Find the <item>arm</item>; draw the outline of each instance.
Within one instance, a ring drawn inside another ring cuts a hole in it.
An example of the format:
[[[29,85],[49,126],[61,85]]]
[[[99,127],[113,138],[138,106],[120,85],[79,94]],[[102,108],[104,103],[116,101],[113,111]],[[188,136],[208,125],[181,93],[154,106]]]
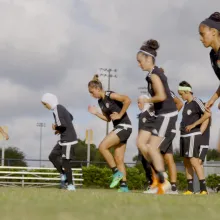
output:
[[[9,138],[9,137],[7,133],[1,128],[3,127],[0,127],[0,131],[7,141]]]
[[[95,114],[96,116],[105,121],[110,122],[111,120],[102,110],[102,114],[98,112]]]
[[[117,114],[117,118],[113,117],[115,118],[110,117],[114,120],[119,119],[126,113],[126,112],[128,108],[131,103],[131,101],[129,97],[124,95],[122,95],[115,93],[111,93],[110,96],[111,99],[114,100],[118,101],[124,104],[123,105],[123,106],[120,112],[121,113],[115,113],[113,114]]]
[[[182,109],[183,105],[182,101],[176,96],[173,98],[176,105],[177,110],[180,111]]]
[[[206,119],[201,125],[200,130],[202,134],[204,133],[207,128],[209,124],[210,119]]]
[[[211,113],[207,111],[205,111],[201,118],[195,122],[193,124],[186,127],[186,131],[189,132],[190,132],[190,130],[201,124],[205,121],[211,117]]]
[[[164,101],[167,97],[165,92],[164,87],[161,80],[156,74],[152,74],[151,77],[153,89],[155,94],[152,98],[148,99],[144,99],[144,102],[151,103],[156,103]]]
[[[67,124],[65,120],[65,116],[64,118],[65,113],[68,113],[64,110],[66,109],[64,109],[59,106],[58,105],[55,111],[54,110],[55,122],[55,126],[54,124],[53,128],[56,132],[57,133],[63,133],[66,129]]]
[[[215,102],[220,96],[220,85],[218,88],[211,98],[206,104],[205,107],[207,108],[211,108]]]
[[[103,111],[102,113],[104,114],[99,113],[97,108],[94,106],[88,106],[88,110],[91,114],[95,115],[99,118],[105,121],[110,122],[111,120]]]

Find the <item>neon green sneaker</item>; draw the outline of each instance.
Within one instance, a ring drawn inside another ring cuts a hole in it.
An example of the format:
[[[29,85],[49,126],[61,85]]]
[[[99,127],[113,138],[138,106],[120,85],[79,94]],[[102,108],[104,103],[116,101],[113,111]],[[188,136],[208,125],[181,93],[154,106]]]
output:
[[[118,192],[123,192],[121,193],[125,192],[129,192],[129,190],[127,186],[121,186],[118,190]]]
[[[123,173],[119,171],[118,171],[113,175],[113,179],[110,185],[110,188],[115,188],[113,187],[117,186],[120,181],[120,179],[121,181],[123,177]]]

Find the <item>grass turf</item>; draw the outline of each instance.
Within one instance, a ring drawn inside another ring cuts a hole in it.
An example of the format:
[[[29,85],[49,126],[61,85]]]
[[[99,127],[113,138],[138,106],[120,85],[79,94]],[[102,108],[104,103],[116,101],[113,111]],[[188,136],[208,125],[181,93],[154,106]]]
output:
[[[161,220],[183,220],[196,220],[194,219],[205,220],[210,219],[215,220],[220,219],[220,194],[214,194],[206,196],[195,195],[191,196],[175,195],[164,195],[160,196],[154,195],[145,195],[141,193],[118,193],[113,190],[103,190],[83,189],[72,192],[56,189],[30,188],[6,188],[2,187],[0,190],[0,220],[7,220],[77,220],[140,220],[144,219]]]

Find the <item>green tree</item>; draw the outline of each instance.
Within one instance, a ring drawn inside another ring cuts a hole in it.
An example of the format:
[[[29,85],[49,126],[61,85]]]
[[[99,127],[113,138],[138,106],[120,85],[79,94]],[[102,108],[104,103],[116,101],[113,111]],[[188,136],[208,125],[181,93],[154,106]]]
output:
[[[26,168],[27,164],[25,160],[25,154],[16,147],[7,147],[9,148],[5,148],[5,165],[12,166],[25,166]],[[3,159],[1,158],[2,154],[2,148],[0,148],[0,158]]]

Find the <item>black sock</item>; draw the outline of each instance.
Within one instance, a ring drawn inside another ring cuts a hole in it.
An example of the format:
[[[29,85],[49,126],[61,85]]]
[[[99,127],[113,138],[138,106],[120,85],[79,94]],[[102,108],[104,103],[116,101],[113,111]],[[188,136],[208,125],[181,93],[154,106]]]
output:
[[[152,172],[150,163],[142,156],[141,162],[142,162],[143,167],[145,171],[146,178],[148,181],[148,182],[150,186],[153,182],[152,177]]]
[[[127,187],[127,181],[120,181],[120,187]]]
[[[158,176],[159,183],[164,183],[165,182],[165,178],[164,177],[163,172],[157,172],[157,176]]]
[[[177,189],[176,183],[175,182],[171,182],[171,189],[172,191],[176,191]]]
[[[117,167],[112,167],[114,168],[111,168],[114,175],[117,171],[118,173],[118,168]]]
[[[188,184],[188,190],[192,192],[194,192],[193,183],[193,179],[189,179],[187,180]]]
[[[206,182],[204,178],[203,180],[199,180],[200,184],[200,191],[202,192],[203,191],[207,191],[206,186]]]
[[[157,173],[157,171],[154,166],[153,163],[150,163],[150,165],[155,172]]]
[[[73,184],[73,180],[71,166],[70,161],[66,159],[65,160],[64,158],[62,163],[65,170],[65,172],[67,179],[68,185]]]

